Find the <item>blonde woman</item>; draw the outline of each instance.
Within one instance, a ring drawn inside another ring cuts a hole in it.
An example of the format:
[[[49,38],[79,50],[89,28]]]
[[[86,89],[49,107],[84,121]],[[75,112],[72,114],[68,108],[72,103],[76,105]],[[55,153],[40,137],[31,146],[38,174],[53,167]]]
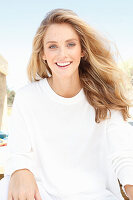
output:
[[[4,177],[0,183],[0,200],[88,200],[123,200],[120,190],[118,180],[120,181],[127,196],[133,200],[133,130],[126,120],[130,117],[129,109],[132,105],[126,87],[123,72],[118,68],[114,58],[109,48],[108,41],[102,37],[91,27],[77,16],[73,11],[66,9],[56,9],[49,12],[41,23],[34,38],[32,53],[28,67],[28,77],[31,82],[19,90],[15,97],[12,114],[8,146],[10,155],[7,161]]]

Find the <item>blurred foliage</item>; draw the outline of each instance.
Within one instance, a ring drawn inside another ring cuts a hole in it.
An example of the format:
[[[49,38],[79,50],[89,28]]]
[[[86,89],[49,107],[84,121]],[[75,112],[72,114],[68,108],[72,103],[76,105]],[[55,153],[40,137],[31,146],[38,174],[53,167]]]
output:
[[[129,60],[122,62],[119,64],[119,67],[125,71],[128,75],[128,76],[132,78],[132,85],[133,83],[133,58],[130,58]]]
[[[8,106],[12,106],[14,99],[15,95],[15,91],[13,90],[9,90],[7,87],[7,104]]]

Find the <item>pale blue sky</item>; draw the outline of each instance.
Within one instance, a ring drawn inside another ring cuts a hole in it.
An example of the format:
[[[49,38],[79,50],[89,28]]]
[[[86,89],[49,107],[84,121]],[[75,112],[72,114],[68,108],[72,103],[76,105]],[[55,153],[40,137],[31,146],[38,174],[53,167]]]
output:
[[[36,31],[40,23],[48,11],[52,9],[59,8],[64,8],[71,9],[79,15],[82,19],[105,35],[109,39],[113,41],[117,46],[120,53],[123,59],[126,60],[132,57],[133,47],[133,14],[132,10],[133,6],[133,0],[84,0],[80,1],[74,0],[47,0],[20,0],[3,0],[5,1],[0,0],[0,54],[8,61],[9,67],[9,73],[7,77],[7,84],[10,89],[16,90],[21,87],[27,83],[27,78],[26,69],[29,58],[31,53],[32,41]]]

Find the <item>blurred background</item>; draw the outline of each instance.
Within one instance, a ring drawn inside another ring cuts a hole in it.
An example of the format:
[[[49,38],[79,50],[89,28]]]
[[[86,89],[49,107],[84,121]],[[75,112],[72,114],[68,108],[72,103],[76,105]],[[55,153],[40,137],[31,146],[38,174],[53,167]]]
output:
[[[65,8],[73,10],[75,12],[84,20],[90,25],[96,29],[114,44],[118,51],[119,55],[117,59],[118,65],[121,68],[131,77],[131,82],[133,79],[133,24],[132,26],[133,18],[133,14],[132,10],[133,6],[133,0],[100,0],[83,0],[85,1],[69,0],[66,1],[62,0],[27,0],[22,1],[18,0],[6,0],[2,1],[0,0],[0,173],[3,173],[5,161],[7,156],[6,152],[6,148],[8,139],[8,126],[10,122],[10,117],[12,106],[16,91],[23,86],[28,83],[27,75],[26,71],[28,62],[31,54],[33,38],[35,34],[37,29],[47,12],[53,9],[58,8]]]

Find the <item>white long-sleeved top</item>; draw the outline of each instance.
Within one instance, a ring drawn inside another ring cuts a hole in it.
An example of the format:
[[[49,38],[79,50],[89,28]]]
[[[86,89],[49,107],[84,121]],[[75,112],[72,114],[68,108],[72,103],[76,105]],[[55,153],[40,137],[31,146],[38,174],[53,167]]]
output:
[[[99,123],[95,123],[95,110],[88,102],[85,96],[83,89],[75,96],[71,98],[65,98],[56,94],[50,86],[46,78],[33,83],[29,83],[17,91],[14,101],[13,106],[10,123],[8,143],[9,157],[6,166],[4,175],[10,175],[16,170],[25,168],[29,169],[47,192],[61,200],[83,200],[94,199],[103,200],[105,196],[110,194],[120,200],[123,199],[121,195],[118,180],[119,179],[122,185],[130,184],[133,185],[133,127],[124,121],[121,113],[115,110],[111,110],[112,115],[111,119],[107,119]]]

